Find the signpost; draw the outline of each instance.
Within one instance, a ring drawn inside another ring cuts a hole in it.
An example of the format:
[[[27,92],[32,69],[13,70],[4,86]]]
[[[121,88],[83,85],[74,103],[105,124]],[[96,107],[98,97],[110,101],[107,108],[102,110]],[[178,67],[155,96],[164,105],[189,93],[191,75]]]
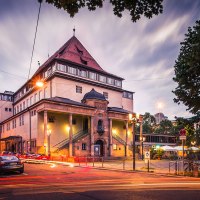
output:
[[[181,129],[179,133],[179,139],[182,140],[182,161],[183,175],[184,173],[184,140],[186,140],[186,130],[185,129]]]
[[[150,151],[145,151],[144,153],[145,163],[147,163],[147,168],[149,173],[149,169],[150,157]]]

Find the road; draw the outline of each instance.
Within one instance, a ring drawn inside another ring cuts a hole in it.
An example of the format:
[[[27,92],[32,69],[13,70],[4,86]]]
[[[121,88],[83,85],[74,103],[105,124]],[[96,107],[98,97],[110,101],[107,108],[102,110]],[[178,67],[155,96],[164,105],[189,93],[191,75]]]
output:
[[[0,175],[0,199],[7,199],[18,200],[30,199],[28,200],[36,199],[41,200],[50,199],[85,200],[105,200],[109,199],[122,200],[167,200],[190,199],[195,200],[200,198],[200,180],[197,178],[168,176],[152,174],[142,172],[132,173],[107,170],[103,170],[93,169],[89,166],[84,168],[50,164],[25,164],[25,173],[21,174],[15,173]]]

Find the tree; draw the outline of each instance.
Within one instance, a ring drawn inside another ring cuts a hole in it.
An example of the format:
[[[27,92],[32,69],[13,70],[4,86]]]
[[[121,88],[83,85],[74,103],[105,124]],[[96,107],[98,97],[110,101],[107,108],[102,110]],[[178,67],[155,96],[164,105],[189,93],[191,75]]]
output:
[[[163,12],[163,8],[162,4],[163,0],[110,0],[111,5],[112,3],[113,9],[113,13],[119,17],[122,17],[122,12],[125,11],[129,11],[132,21],[135,22],[140,19],[141,15],[143,15],[148,18],[152,18],[154,16],[152,15],[157,15]],[[63,9],[73,17],[79,10],[80,9],[84,7],[87,7],[89,11],[93,11],[97,8],[102,8],[105,0],[45,0],[47,3],[52,4],[59,9]],[[40,2],[43,0],[37,0]]]
[[[180,53],[177,60],[176,60],[174,68],[175,68],[175,76],[173,79],[178,85],[173,92],[176,96],[176,98],[174,98],[174,102],[180,104],[180,102],[187,106],[189,111],[195,114],[200,110],[200,21],[196,21],[196,25],[192,27],[194,28],[189,27],[187,32],[189,33],[185,34],[185,38],[183,42],[181,42],[182,47],[181,45]]]

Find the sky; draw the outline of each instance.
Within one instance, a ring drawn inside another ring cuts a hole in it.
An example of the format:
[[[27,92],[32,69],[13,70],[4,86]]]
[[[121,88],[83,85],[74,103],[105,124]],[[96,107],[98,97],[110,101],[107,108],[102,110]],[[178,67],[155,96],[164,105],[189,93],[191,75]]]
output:
[[[172,79],[174,76],[174,64],[179,54],[180,46],[180,42],[184,40],[186,34],[189,26],[191,27],[195,25],[195,21],[200,19],[200,0],[164,0],[163,5],[163,13],[150,19],[143,17],[135,23],[132,22],[128,12],[124,12],[122,18],[119,18],[113,14],[112,7],[106,0],[103,7],[91,12],[85,8],[80,10],[74,18],[70,18],[69,14],[65,11],[43,2],[42,4],[35,47],[31,69],[31,76],[38,68],[38,60],[42,65],[47,59],[49,54],[50,56],[72,37],[74,25],[76,29],[76,36],[85,47],[104,70],[108,72],[119,76],[125,79],[123,82],[123,89],[135,92],[134,97],[134,112],[143,114],[147,112],[154,114],[158,112],[162,112],[172,121],[175,116],[182,117],[188,117],[192,116],[184,105],[179,105],[173,102],[175,95],[171,92],[176,88],[176,84]],[[0,0],[0,93],[6,90],[14,92],[27,81],[28,75],[38,12],[39,4],[36,0]]]

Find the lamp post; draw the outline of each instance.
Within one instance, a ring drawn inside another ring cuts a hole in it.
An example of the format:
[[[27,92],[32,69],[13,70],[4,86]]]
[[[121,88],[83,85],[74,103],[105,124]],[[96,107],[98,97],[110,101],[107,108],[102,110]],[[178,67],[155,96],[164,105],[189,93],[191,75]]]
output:
[[[52,133],[51,129],[49,129],[47,130],[48,142],[48,156],[52,155],[51,154],[50,147],[50,141],[51,131]]]
[[[140,139],[142,146],[142,153],[141,151],[142,155],[142,161],[144,159],[143,146],[144,144],[143,143],[145,142],[146,138],[144,137],[140,137]]]
[[[132,138],[133,136],[132,141],[132,151],[133,165],[133,171],[135,171],[135,160],[136,162],[135,157],[135,125],[138,121],[139,123],[139,116],[141,115],[137,114],[133,114],[135,115],[129,114],[129,121],[131,125],[132,123],[132,135],[133,133]]]

